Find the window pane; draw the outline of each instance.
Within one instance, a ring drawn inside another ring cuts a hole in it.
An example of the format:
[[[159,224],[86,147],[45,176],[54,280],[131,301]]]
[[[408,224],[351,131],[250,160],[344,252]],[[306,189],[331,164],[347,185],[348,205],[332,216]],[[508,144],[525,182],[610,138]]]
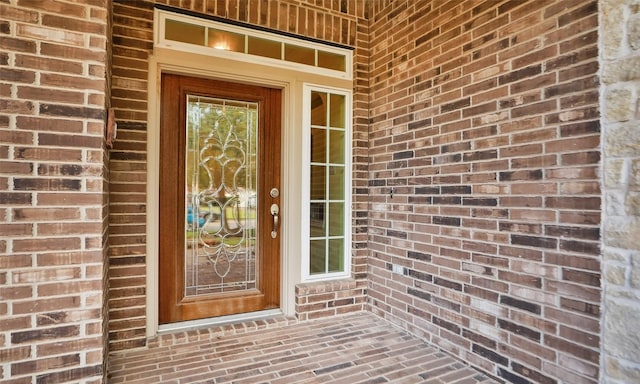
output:
[[[208,45],[211,47],[222,50],[226,50],[236,52],[244,52],[245,44],[245,36],[240,34],[209,28],[208,31]]]
[[[177,21],[167,19],[165,25],[165,39],[175,41],[199,45],[203,46],[205,43],[205,27]]]
[[[345,127],[345,96],[341,95],[331,94],[330,99],[330,127],[343,128]]]
[[[311,167],[310,196],[311,200],[324,200],[326,197],[326,166],[315,166],[315,165]]]
[[[310,240],[310,253],[309,274],[316,274],[325,273],[326,267],[326,240],[322,239],[323,240]]]
[[[326,126],[327,102],[326,104],[327,95],[326,93],[312,92],[311,97],[311,124],[318,126]]]
[[[281,43],[273,41],[250,36],[248,36],[248,53],[259,56],[277,59],[281,59]]]
[[[235,100],[188,95],[187,101],[186,144],[184,189],[185,193],[184,264],[184,291],[186,296],[196,296],[255,289],[258,275],[256,260],[257,208],[257,172],[258,104]]]
[[[330,130],[330,141],[329,162],[333,164],[345,164],[345,132],[341,130]]]
[[[318,50],[318,66],[324,68],[342,71],[344,71],[346,66],[346,61],[344,55]]]
[[[344,186],[344,167],[329,167],[329,200],[343,200],[345,195]]]
[[[310,237],[322,237],[327,235],[325,230],[326,226],[325,216],[326,218],[326,203],[310,203]]]
[[[330,239],[329,242],[329,272],[340,272],[344,271],[344,239]]]
[[[329,203],[329,236],[340,236],[344,235],[344,203]]]
[[[288,61],[304,64],[315,66],[315,50],[310,48],[303,47],[287,44],[285,44],[285,60]]]
[[[326,142],[326,129],[311,128],[311,162],[318,163],[326,163],[326,153],[327,149]]]
[[[309,230],[312,249],[310,253],[311,262],[310,273],[322,275],[346,272],[347,248],[346,244],[349,212],[346,179],[348,175],[346,152],[348,148],[346,110],[347,97],[329,92],[309,91],[310,103],[311,125],[308,132],[311,142],[311,161],[308,167],[310,174],[310,226]],[[324,254],[320,255],[321,247],[325,247]],[[312,243],[322,239],[322,243]],[[320,269],[323,262],[324,270]]]

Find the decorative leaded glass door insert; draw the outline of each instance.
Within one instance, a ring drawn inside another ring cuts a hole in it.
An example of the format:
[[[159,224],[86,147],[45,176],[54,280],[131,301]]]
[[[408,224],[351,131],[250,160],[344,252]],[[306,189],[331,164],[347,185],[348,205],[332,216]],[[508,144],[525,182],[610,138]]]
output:
[[[162,78],[160,201],[160,323],[167,323],[263,310],[279,306],[279,236],[277,223],[281,196],[271,191],[280,189],[280,90],[205,79],[164,74]]]
[[[187,95],[187,118],[186,131],[187,141],[185,187],[185,274],[185,297],[256,289],[256,257],[257,181],[257,129],[258,103],[203,97],[195,95]]]

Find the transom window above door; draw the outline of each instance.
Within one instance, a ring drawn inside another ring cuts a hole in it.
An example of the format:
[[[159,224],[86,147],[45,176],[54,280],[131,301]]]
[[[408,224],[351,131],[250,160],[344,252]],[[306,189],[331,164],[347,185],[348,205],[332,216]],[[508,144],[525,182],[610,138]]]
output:
[[[335,44],[286,36],[278,33],[221,22],[206,18],[180,14],[156,7],[155,14],[154,32],[155,46],[201,53],[205,50],[208,55],[227,57],[279,67],[295,69],[345,79],[352,79],[352,50]]]

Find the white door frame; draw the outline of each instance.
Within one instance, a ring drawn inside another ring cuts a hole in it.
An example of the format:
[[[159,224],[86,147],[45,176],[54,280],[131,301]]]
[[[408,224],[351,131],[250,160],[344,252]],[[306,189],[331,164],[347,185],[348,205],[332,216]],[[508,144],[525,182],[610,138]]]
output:
[[[147,171],[146,272],[147,276],[146,293],[146,333],[148,337],[155,336],[160,329],[158,319],[158,210],[159,154],[160,80],[162,73],[171,73],[240,82],[282,89],[282,144],[281,237],[281,285],[280,312],[288,316],[295,315],[295,285],[301,282],[301,254],[302,246],[301,221],[303,206],[303,198],[300,186],[303,178],[302,157],[303,88],[305,83],[321,84],[346,89],[351,89],[353,81],[328,77],[322,74],[298,71],[287,68],[278,68],[228,59],[156,47],[149,60],[148,83],[147,150]],[[229,320],[228,318],[214,318],[193,323],[177,324],[173,328],[198,326]]]

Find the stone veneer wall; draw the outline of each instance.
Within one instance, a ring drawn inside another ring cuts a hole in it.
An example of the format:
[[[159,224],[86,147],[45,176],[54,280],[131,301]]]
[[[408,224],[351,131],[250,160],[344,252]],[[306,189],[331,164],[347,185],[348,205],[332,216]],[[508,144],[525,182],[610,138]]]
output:
[[[41,1],[2,0],[0,7],[0,383],[99,383],[103,381],[106,358],[106,262],[107,192],[106,153],[104,145],[104,114],[108,86],[106,82],[109,1],[72,2],[51,0]]]
[[[603,161],[603,248],[602,373],[602,384],[640,383],[640,2],[629,0],[601,0],[600,48]]]
[[[118,127],[118,138],[111,153],[110,218],[110,292],[110,338],[112,350],[133,348],[145,345],[146,277],[146,198],[147,82],[148,58],[153,48],[153,1],[114,1],[112,106],[116,108]],[[353,194],[353,275],[355,283],[304,285],[297,287],[298,298],[295,302],[299,317],[305,319],[364,309],[366,289],[367,160],[368,96],[368,39],[366,1],[296,0],[271,0],[249,1],[225,0],[203,0],[185,1],[174,0],[156,2],[192,11],[355,47],[354,60],[354,79]]]
[[[508,383],[597,383],[599,375],[600,327],[600,130],[598,62],[598,5],[596,1],[509,1],[454,0],[450,1],[377,1],[371,3],[370,120],[370,143],[369,298],[371,310]]]

